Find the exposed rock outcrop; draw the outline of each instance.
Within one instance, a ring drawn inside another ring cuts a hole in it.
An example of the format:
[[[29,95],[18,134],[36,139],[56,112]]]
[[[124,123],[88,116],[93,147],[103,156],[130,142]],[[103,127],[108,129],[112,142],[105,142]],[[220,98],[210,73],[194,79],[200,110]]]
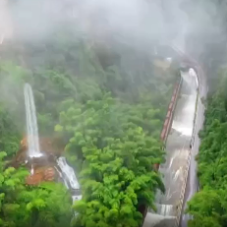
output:
[[[41,183],[41,182],[48,181],[54,181],[57,177],[59,175],[57,175],[55,170],[54,167],[45,167],[41,168],[38,168],[34,169],[34,173],[30,175],[26,178],[26,184],[31,185],[37,185]]]
[[[27,137],[24,137],[21,141],[20,145],[20,149],[17,154],[16,156],[9,165],[14,167],[17,168],[22,165],[25,165],[30,171],[31,169],[31,174],[25,179],[26,183],[26,184],[33,185],[37,185],[45,181],[54,181],[58,179],[59,179],[59,175],[58,171],[55,170],[56,163],[56,159],[60,156],[63,150],[63,146],[60,145],[59,142],[53,139],[47,138],[41,138],[39,139],[40,145],[40,149],[42,153],[42,156],[37,158],[30,158],[28,155],[28,150]]]
[[[39,159],[35,159],[35,164],[36,162],[39,166],[41,163],[41,166],[46,165],[49,163],[51,163],[55,162],[56,157],[59,157],[63,151],[64,149],[63,145],[56,139],[52,139],[44,137],[40,137],[42,138],[39,138],[40,148],[44,158]],[[20,146],[20,150],[18,151],[16,156],[12,161],[10,165],[15,166],[13,167],[18,168],[20,165],[25,163],[27,159],[28,162],[29,160],[29,158],[27,154],[28,148],[27,141],[27,137],[24,137],[21,141]],[[38,161],[39,163],[39,164],[37,163]]]

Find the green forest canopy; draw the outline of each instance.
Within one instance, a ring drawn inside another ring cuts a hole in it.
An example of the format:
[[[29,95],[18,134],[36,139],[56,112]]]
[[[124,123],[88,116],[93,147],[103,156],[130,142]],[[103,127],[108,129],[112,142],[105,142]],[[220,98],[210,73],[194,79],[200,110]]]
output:
[[[90,45],[88,40],[75,38],[68,32],[60,32],[51,37],[51,42],[41,43],[12,43],[3,47],[1,51],[0,74],[1,85],[0,94],[0,143],[1,155],[0,165],[1,169],[0,178],[0,226],[7,227],[54,227],[71,226],[92,227],[96,226],[105,227],[138,227],[142,221],[142,214],[137,210],[141,204],[155,208],[154,202],[156,189],[165,190],[159,173],[153,170],[153,164],[163,162],[162,142],[160,140],[160,134],[174,85],[178,78],[177,70],[172,66],[166,71],[153,65],[154,58],[151,54],[141,53],[126,45],[118,44],[118,48],[100,50],[107,60],[103,62],[96,48]],[[12,158],[19,149],[19,142],[23,136],[25,126],[23,96],[22,90],[24,82],[29,82],[34,89],[40,136],[57,137],[65,144],[64,154],[79,174],[79,179],[82,190],[82,200],[74,203],[72,210],[70,196],[64,186],[58,183],[44,183],[37,187],[33,187],[24,185],[24,176],[29,173],[24,169],[5,168],[6,160]],[[77,216],[72,215],[77,211]]]

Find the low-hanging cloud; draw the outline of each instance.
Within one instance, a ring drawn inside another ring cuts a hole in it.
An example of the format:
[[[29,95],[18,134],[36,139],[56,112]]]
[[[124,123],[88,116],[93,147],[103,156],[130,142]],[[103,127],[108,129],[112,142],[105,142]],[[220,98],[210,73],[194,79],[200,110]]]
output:
[[[21,0],[11,5],[13,18],[17,29],[17,33],[21,38],[29,40],[37,40],[44,39],[56,29],[60,27],[63,23],[74,27],[76,31],[82,34],[88,33],[99,37],[103,35],[107,32],[113,36],[117,36],[126,41],[127,42],[142,42],[145,44],[150,44],[153,40],[168,39],[174,38],[179,30],[179,21],[182,21],[182,15],[177,4],[163,4],[159,1],[127,0],[104,0],[70,1],[36,0],[32,1],[26,0]]]

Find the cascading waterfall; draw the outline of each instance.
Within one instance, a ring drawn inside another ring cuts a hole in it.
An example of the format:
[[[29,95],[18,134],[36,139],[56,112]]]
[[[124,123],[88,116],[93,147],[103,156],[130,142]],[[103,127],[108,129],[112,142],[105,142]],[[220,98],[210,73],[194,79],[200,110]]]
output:
[[[26,83],[24,86],[24,97],[25,101],[26,117],[27,136],[28,150],[28,156],[32,158],[34,157],[38,157],[42,156],[42,153],[40,151],[39,140],[38,129],[36,113],[36,109],[35,105],[33,92],[31,87],[30,84]]]
[[[187,101],[183,107],[182,108],[182,115],[180,119],[181,120],[176,121],[174,120],[172,124],[172,128],[179,132],[183,135],[191,137],[193,132],[193,125],[194,115],[196,104],[195,106],[196,101],[198,85],[198,81],[194,70],[190,68],[188,72],[181,72],[183,83],[187,92],[188,93],[182,94],[183,99],[187,97]]]
[[[64,181],[65,186],[71,190],[72,192],[72,197],[73,201],[81,199],[80,186],[76,176],[75,173],[74,169],[67,164],[65,157],[60,157],[57,159],[57,163],[62,173],[62,177]]]
[[[36,111],[33,92],[31,86],[27,82],[24,86],[24,97],[25,101],[26,117],[27,136],[28,150],[28,156],[31,158],[37,158],[43,156],[42,152],[40,152],[39,137],[37,120]],[[59,157],[57,160],[57,165],[59,166],[60,170],[59,172],[57,168],[56,168],[65,185],[71,192],[73,201],[81,199],[80,186],[74,171],[73,168],[68,165],[66,161],[65,157]],[[35,173],[34,172],[34,168],[32,163],[31,168],[31,174]]]

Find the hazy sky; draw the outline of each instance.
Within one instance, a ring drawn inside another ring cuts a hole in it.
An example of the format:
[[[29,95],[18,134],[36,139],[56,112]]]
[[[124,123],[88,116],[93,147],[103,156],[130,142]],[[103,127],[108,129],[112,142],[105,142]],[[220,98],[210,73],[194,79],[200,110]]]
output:
[[[178,1],[162,1],[166,3],[163,5],[161,1],[125,0],[98,0],[76,1],[32,0],[19,0],[13,6],[13,13],[14,19],[19,26],[20,34],[25,38],[31,39],[42,38],[46,36],[58,26],[60,21],[65,20],[66,16],[70,17],[70,23],[83,33],[92,30],[94,34],[98,30],[100,34],[105,31],[126,39],[137,40],[147,43],[154,39],[166,39],[175,37],[186,20],[185,14],[179,8]]]

